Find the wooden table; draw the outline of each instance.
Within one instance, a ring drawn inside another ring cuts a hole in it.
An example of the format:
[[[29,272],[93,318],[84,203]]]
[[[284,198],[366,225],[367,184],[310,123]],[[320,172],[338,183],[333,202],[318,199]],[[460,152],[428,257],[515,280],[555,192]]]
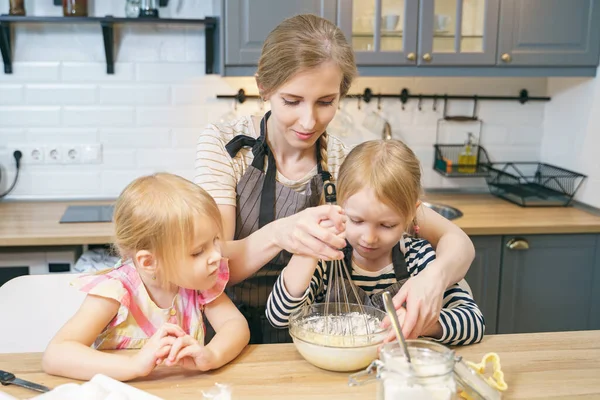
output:
[[[375,399],[376,386],[347,387],[347,374],[323,371],[305,362],[295,350],[294,345],[273,345],[250,346],[232,363],[216,371],[203,374],[194,374],[174,368],[158,368],[147,378],[129,382],[134,386],[165,399],[190,400],[202,400],[201,391],[212,387],[215,382],[231,384],[233,388],[233,399],[254,399],[258,400],[281,399],[355,399],[360,400]],[[499,353],[509,390],[504,394],[504,399],[600,399],[600,331],[567,332],[508,335],[492,335],[485,337],[482,343],[457,349],[457,353],[469,360],[478,362],[485,353],[492,351]],[[0,354],[0,369],[11,371],[21,378],[53,387],[71,380],[45,375],[40,367],[41,353],[25,354]],[[20,399],[28,398],[35,394],[19,387],[7,386],[0,389]]]

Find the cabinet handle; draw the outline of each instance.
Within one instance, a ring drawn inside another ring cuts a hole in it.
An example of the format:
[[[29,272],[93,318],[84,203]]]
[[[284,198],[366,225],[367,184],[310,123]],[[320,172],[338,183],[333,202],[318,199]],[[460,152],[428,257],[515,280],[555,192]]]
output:
[[[510,54],[509,53],[505,53],[501,55],[501,60],[506,63],[510,63],[512,60],[512,58]]]
[[[414,52],[410,52],[409,54],[408,52],[407,59],[411,61],[415,61],[416,59],[416,54]]]
[[[529,244],[526,239],[518,238],[514,238],[510,240],[506,243],[506,247],[511,250],[528,250],[529,248]]]
[[[424,61],[429,62],[433,59],[432,58],[431,54],[427,53],[425,53],[422,57]]]

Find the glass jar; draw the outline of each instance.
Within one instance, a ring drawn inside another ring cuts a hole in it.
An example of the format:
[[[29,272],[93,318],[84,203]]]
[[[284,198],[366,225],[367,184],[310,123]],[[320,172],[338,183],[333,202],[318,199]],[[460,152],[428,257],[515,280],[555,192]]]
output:
[[[488,385],[485,380],[462,361],[461,357],[457,357],[454,351],[436,342],[419,340],[406,340],[412,363],[407,362],[402,349],[397,342],[389,343],[383,346],[380,352],[380,359],[375,361],[364,371],[350,376],[349,386],[362,385],[376,379],[378,384],[376,400],[397,400],[401,399],[422,400],[453,400],[459,398],[457,394],[459,390],[464,391],[474,399],[497,400],[501,398],[501,393]]]
[[[63,0],[63,15],[65,16],[88,17],[88,0]]]
[[[26,15],[25,9],[24,0],[10,0],[9,5],[9,15],[17,15],[22,16]]]

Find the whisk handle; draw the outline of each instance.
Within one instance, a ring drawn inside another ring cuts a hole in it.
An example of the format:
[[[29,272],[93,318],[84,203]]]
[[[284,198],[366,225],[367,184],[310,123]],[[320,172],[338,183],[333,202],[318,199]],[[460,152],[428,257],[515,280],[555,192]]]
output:
[[[324,192],[325,202],[328,204],[336,204],[337,202],[337,195],[335,185],[331,182],[328,181],[324,183],[324,189],[323,187]]]

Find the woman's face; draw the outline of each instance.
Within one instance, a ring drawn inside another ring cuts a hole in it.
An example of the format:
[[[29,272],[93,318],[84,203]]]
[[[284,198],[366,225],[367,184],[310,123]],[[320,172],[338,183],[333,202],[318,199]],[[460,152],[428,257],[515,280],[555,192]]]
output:
[[[278,141],[281,136],[286,144],[295,149],[307,149],[313,147],[335,115],[340,96],[340,87],[343,76],[341,69],[332,62],[327,62],[315,68],[298,73],[287,82],[268,96],[272,111],[269,128],[273,130],[271,134],[279,135],[274,139]]]

